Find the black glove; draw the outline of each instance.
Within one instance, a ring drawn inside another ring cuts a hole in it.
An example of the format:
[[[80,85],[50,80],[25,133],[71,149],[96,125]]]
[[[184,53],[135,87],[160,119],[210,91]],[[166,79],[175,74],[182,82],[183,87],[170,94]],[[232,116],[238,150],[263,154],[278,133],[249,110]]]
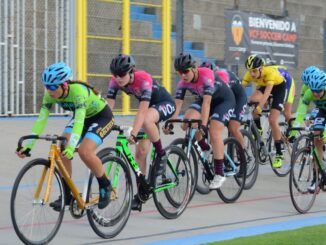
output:
[[[203,137],[207,137],[208,135],[208,127],[206,125],[202,125],[200,126],[200,130],[201,132]]]
[[[288,140],[290,143],[294,143],[296,139],[296,137],[294,136],[290,136],[289,135]]]

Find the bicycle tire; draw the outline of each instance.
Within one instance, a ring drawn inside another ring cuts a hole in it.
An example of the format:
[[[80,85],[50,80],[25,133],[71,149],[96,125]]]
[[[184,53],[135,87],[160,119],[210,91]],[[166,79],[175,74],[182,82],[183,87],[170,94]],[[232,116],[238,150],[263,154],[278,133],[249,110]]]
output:
[[[124,228],[129,218],[131,210],[131,204],[133,195],[132,186],[132,182],[129,169],[123,159],[112,155],[110,151],[107,151],[108,155],[102,155],[101,160],[106,170],[106,174],[111,181],[113,188],[111,195],[111,200],[109,204],[106,208],[99,210],[96,205],[91,209],[87,209],[87,215],[89,223],[96,234],[101,237],[107,239],[117,236]],[[99,195],[97,181],[92,181],[95,179],[92,173],[89,178],[89,184],[86,202],[88,202],[92,198]]]
[[[309,140],[311,140],[309,136],[310,135],[304,134],[302,134],[298,136],[294,142],[292,148],[291,162],[295,155],[299,150],[300,149],[304,147],[307,147],[308,145]]]
[[[247,190],[252,188],[255,183],[256,182],[259,170],[259,165],[258,154],[255,141],[251,135],[247,130],[241,129],[241,132],[244,138],[245,146],[245,147],[244,151],[247,165],[246,168],[246,179],[244,189]]]
[[[198,174],[198,168],[197,155],[192,145],[190,152],[190,156],[189,160],[192,176],[192,185],[191,190],[190,201],[191,201],[194,195],[197,188]],[[183,138],[177,138],[171,142],[171,145],[175,145],[181,148],[185,153],[187,156],[187,147],[186,140]]]
[[[305,213],[309,211],[313,205],[316,197],[318,188],[315,188],[315,190],[312,194],[308,189],[313,179],[313,175],[318,176],[318,167],[313,164],[313,160],[311,155],[311,151],[309,147],[305,147],[300,149],[295,155],[291,164],[291,168],[289,181],[289,185],[291,200],[294,207],[299,213]],[[318,187],[319,185],[318,178],[316,178],[315,186]]]
[[[165,150],[168,157],[168,161],[165,172],[160,176],[155,176],[155,174],[151,175],[152,183],[156,183],[155,184],[153,195],[154,202],[160,214],[164,217],[168,219],[175,219],[179,217],[184,211],[189,203],[191,191],[192,181],[192,176],[190,168],[189,161],[186,155],[183,150],[178,147],[174,145],[169,145]],[[166,181],[169,184],[174,187],[166,188],[162,188],[162,187]]]
[[[217,191],[220,198],[226,203],[232,203],[236,201],[240,197],[245,185],[246,173],[246,162],[245,158],[244,151],[241,145],[234,137],[229,137],[224,140],[224,149],[227,151],[228,155],[237,166],[237,170],[234,175],[226,176],[226,180],[223,184]],[[224,163],[227,164],[229,160],[226,158],[224,158]]]
[[[52,185],[49,202],[45,204],[42,198],[34,199],[35,189],[38,185],[42,171],[44,170],[48,171],[50,164],[48,160],[40,158],[29,161],[22,169],[21,169],[16,178],[12,190],[10,202],[10,210],[13,226],[16,233],[21,241],[26,244],[47,244],[55,237],[61,225],[64,214],[64,193],[60,175],[56,167],[54,170],[54,177],[52,180]],[[60,211],[55,211],[48,204],[58,198],[58,194],[62,196],[62,207]],[[44,197],[45,188],[43,187],[39,196]],[[27,208],[23,210],[17,210],[23,206]],[[24,224],[19,224],[21,220]],[[57,184],[53,182],[57,180]],[[57,191],[57,195],[53,194]],[[32,208],[34,212],[30,212]],[[44,187],[47,186],[45,182]],[[45,234],[39,234],[41,233],[47,233]]]
[[[284,132],[286,132],[286,124],[284,123],[279,123],[280,128],[282,135],[283,144],[284,148],[283,155],[284,157],[282,166],[279,168],[274,168],[272,167],[272,163],[276,154],[275,144],[274,143],[274,138],[273,140],[272,135],[270,132],[268,143],[268,150],[270,154],[270,165],[273,171],[277,176],[281,177],[285,177],[290,173],[291,167],[292,147],[287,141],[287,139],[285,139]]]

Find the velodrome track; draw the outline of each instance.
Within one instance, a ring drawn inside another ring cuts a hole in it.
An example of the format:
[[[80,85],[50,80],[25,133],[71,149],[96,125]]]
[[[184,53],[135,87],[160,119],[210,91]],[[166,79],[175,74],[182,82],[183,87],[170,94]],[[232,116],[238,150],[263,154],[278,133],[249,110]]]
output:
[[[322,193],[318,195],[312,210],[307,214],[303,215],[298,214],[292,205],[289,194],[288,177],[280,178],[275,175],[269,166],[260,166],[258,179],[253,189],[244,192],[238,201],[232,204],[226,204],[221,201],[216,192],[204,196],[197,193],[182,216],[175,220],[167,220],[161,217],[157,211],[151,199],[144,205],[141,213],[133,211],[125,228],[116,238],[109,240],[103,240],[96,235],[89,225],[86,217],[79,220],[73,219],[66,211],[64,221],[58,233],[51,244],[180,244],[197,244],[228,239],[235,237],[258,234],[275,231],[291,229],[318,224],[326,224],[326,194]],[[26,118],[20,119],[12,118],[7,119],[0,119],[1,144],[0,151],[1,160],[0,167],[0,194],[1,198],[0,207],[0,244],[21,244],[12,227],[9,204],[12,185],[20,168],[31,159],[23,160],[19,159],[14,153],[19,137],[30,133],[35,119]],[[44,133],[60,134],[69,118],[51,118]],[[73,178],[77,181],[83,180],[86,168],[77,158],[73,166]],[[31,157],[46,157],[48,147],[44,143],[36,145]],[[167,144],[174,138],[178,136],[183,137],[183,133],[178,130],[174,136],[163,136],[163,144]],[[118,124],[131,125],[132,117],[121,117],[116,119]],[[115,142],[115,134],[106,140],[105,145],[113,146]]]

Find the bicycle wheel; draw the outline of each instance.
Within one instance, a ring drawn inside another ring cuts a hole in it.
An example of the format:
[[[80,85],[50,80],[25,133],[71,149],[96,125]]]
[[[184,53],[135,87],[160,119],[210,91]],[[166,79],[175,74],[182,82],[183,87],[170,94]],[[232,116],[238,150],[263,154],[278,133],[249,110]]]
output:
[[[309,144],[310,137],[306,134],[302,134],[301,136],[300,134],[293,144],[292,146],[291,163],[292,161],[292,160],[297,152],[302,148],[307,147]]]
[[[162,216],[168,219],[174,219],[178,217],[182,214],[190,200],[192,181],[192,175],[190,169],[189,161],[185,154],[183,150],[176,146],[172,145],[166,148],[166,153],[168,157],[168,161],[165,173],[160,176],[155,176],[155,174],[152,174],[152,183],[156,183],[155,184],[153,195],[154,202],[158,210]]]
[[[251,189],[252,187],[255,183],[257,179],[259,168],[258,154],[257,151],[256,144],[250,133],[246,130],[241,129],[241,132],[244,138],[244,151],[246,162],[246,180],[244,188],[246,190]]]
[[[246,173],[246,161],[243,148],[240,144],[234,137],[229,137],[224,140],[224,158],[225,168],[229,169],[232,165],[233,162],[236,167],[235,171],[225,171],[226,180],[223,184],[217,191],[220,198],[226,203],[231,203],[236,201],[240,196],[245,185]]]
[[[192,177],[192,184],[191,189],[190,202],[197,188],[198,172],[198,168],[197,157],[195,151],[193,147],[191,147],[189,157],[188,157],[190,165]],[[181,148],[185,153],[187,155],[188,148],[186,142],[187,141],[183,138],[177,138],[171,142],[171,145],[175,145]]]
[[[108,206],[103,209],[99,209],[95,206],[87,210],[87,214],[88,220],[92,228],[97,235],[103,238],[112,238],[118,235],[122,230],[126,224],[129,218],[131,209],[131,202],[133,197],[131,176],[128,168],[125,163],[121,158],[109,154],[107,155],[102,155],[101,160],[107,175],[108,179],[110,179],[113,189],[111,195],[111,200]],[[99,196],[99,191],[98,182],[94,179],[96,179],[93,174],[90,175],[88,193],[86,203],[93,198]]]
[[[308,188],[313,180],[314,176],[318,176],[318,168],[314,163],[312,155],[309,147],[306,147],[299,150],[295,155],[292,162],[289,181],[289,185],[291,200],[296,210],[300,213],[305,213],[309,211],[313,204],[315,200],[318,188],[315,188],[314,192],[309,191]],[[315,186],[317,187],[319,186],[318,182],[318,178],[315,178]]]
[[[282,134],[283,146],[284,147],[283,151],[283,155],[284,157],[282,166],[279,168],[273,168],[272,166],[272,162],[274,161],[276,154],[276,152],[274,140],[272,137],[271,132],[270,133],[268,142],[268,150],[270,154],[270,163],[273,171],[276,175],[280,177],[284,177],[288,175],[290,171],[291,167],[292,146],[287,140],[285,136],[285,133],[287,129],[287,127],[286,123],[279,123],[279,126]]]
[[[55,168],[52,182],[51,193],[50,193],[48,202],[46,204],[44,201],[45,192],[48,174],[48,170],[50,165],[49,161],[44,159],[39,158],[28,162],[20,171],[15,181],[11,195],[10,206],[11,217],[15,232],[23,243],[28,244],[47,244],[54,238],[60,227],[64,213],[64,193],[59,172]],[[59,212],[52,210],[54,209],[48,205],[57,199],[60,194],[62,197],[62,208]],[[38,185],[41,178],[42,174],[46,174],[39,195],[36,194]]]

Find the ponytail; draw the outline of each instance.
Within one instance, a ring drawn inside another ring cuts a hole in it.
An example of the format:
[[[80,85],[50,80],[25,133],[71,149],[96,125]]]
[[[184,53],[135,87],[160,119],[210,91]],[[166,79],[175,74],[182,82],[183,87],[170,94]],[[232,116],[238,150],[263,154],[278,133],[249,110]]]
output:
[[[85,86],[92,90],[97,96],[98,94],[99,96],[100,92],[98,89],[91,85],[87,82],[80,81],[74,80],[75,81],[68,80],[70,81],[66,81],[70,84],[80,84]]]

